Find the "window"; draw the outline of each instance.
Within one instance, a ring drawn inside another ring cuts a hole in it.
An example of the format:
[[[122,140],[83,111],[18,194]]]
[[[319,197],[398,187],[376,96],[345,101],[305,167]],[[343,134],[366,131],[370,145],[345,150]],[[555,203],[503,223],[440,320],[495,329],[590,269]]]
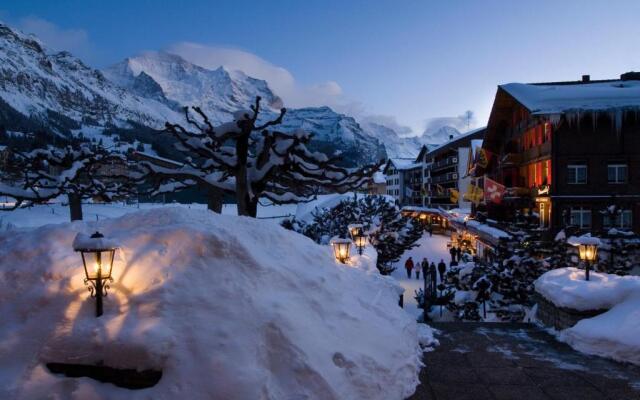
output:
[[[587,166],[583,164],[569,164],[567,171],[567,184],[587,184]]]
[[[619,184],[627,182],[627,164],[609,164],[607,167],[608,183],[613,184]]]
[[[395,189],[395,195],[398,196],[399,196],[399,189]]]
[[[629,229],[632,225],[632,210],[621,210],[621,212],[612,219],[609,215],[604,215],[603,220],[603,226],[606,228],[613,228],[611,227]]]
[[[591,228],[591,210],[583,208],[573,208],[570,212],[570,224],[577,227],[582,228]]]
[[[395,181],[395,185],[399,185],[399,178],[396,178]]]

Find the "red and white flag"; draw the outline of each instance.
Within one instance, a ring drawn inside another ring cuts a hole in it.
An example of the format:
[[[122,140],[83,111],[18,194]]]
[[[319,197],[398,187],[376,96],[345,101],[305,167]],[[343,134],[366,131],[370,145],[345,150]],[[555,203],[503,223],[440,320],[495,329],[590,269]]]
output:
[[[495,181],[485,177],[484,180],[484,193],[486,202],[492,202],[497,204],[501,204],[505,191],[505,186]]]

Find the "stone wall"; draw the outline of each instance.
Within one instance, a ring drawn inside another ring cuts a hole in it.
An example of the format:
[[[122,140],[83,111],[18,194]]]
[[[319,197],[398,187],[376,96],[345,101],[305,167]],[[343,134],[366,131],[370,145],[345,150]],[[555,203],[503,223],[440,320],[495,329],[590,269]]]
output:
[[[536,314],[536,319],[548,327],[552,327],[559,331],[573,326],[582,319],[594,317],[607,311],[608,310],[597,310],[579,311],[574,309],[559,307],[554,304],[539,294],[537,292],[534,297],[538,307]]]

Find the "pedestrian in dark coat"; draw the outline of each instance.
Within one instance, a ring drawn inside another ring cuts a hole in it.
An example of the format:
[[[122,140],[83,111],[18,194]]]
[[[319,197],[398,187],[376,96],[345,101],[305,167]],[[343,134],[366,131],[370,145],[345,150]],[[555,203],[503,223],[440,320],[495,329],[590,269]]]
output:
[[[431,262],[429,269],[429,271],[431,282],[432,296],[435,296],[436,291],[437,279],[437,271],[436,266],[434,262]]]
[[[461,260],[462,250],[460,246],[458,246],[456,250],[456,254],[458,263],[462,261]]]
[[[446,265],[442,259],[441,260],[438,265],[438,270],[440,277],[440,282],[444,282],[444,275],[446,271]]]
[[[456,254],[457,254],[455,246],[451,246],[450,250],[449,251],[451,258],[451,262],[455,262],[456,260]]]
[[[409,257],[405,263],[405,267],[407,272],[407,276],[410,280],[411,276],[411,273],[414,266],[413,259],[412,261],[412,257]]]
[[[421,267],[423,275],[423,279],[426,280],[428,279],[429,265],[428,261],[425,256],[421,262]]]
[[[429,236],[432,237],[433,232],[433,228],[430,224],[428,228]]]

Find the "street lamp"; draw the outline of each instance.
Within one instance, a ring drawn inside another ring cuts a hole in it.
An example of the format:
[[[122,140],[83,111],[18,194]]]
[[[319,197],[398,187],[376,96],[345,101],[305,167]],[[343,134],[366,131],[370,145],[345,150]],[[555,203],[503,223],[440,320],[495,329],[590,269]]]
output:
[[[342,263],[346,263],[349,258],[350,254],[351,240],[342,238],[334,238],[331,242],[334,251],[334,255],[337,260]]]
[[[589,277],[590,267],[597,257],[597,252],[598,248],[597,244],[578,244],[579,252],[579,256],[582,261],[585,262],[586,280],[589,281]]]
[[[363,235],[363,228],[364,230],[363,224],[349,224],[348,227],[349,232],[352,238],[354,238],[358,235]]]
[[[96,317],[100,317],[103,313],[102,298],[107,296],[108,282],[113,282],[111,275],[115,252],[117,247],[114,243],[108,240],[100,232],[96,232],[90,236],[81,233],[76,236],[73,244],[74,250],[81,253],[84,267],[85,277],[84,282],[91,294],[91,297],[96,297]]]
[[[358,251],[359,255],[362,255],[367,242],[367,237],[363,234],[359,234],[354,237],[354,243]]]
[[[585,263],[585,277],[588,282],[589,280],[589,276],[590,268],[592,264],[597,258],[597,253],[600,242],[599,238],[595,237],[591,237],[590,233],[579,237],[569,237],[568,243],[578,247],[579,256],[580,260]]]

